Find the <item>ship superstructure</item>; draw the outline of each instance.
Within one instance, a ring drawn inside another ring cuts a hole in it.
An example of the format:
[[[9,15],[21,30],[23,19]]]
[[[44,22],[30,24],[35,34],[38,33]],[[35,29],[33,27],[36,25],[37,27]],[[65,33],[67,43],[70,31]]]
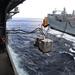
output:
[[[26,0],[0,0],[0,36],[5,36],[6,34],[6,26],[7,14],[9,14],[11,10],[24,1]]]
[[[11,57],[13,56],[8,52],[10,51],[7,46],[8,44],[7,45],[6,32],[6,22],[9,18],[13,18],[11,17],[17,13],[19,13],[18,9],[19,8],[15,7],[24,1],[26,0],[0,0],[0,75],[19,75],[16,71],[16,70]],[[11,10],[14,9],[13,11]],[[11,55],[11,56],[10,57],[10,55]]]

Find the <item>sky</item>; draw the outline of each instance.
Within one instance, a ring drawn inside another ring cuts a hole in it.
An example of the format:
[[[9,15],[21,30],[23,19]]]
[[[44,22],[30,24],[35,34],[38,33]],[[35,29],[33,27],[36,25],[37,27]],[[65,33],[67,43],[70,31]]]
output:
[[[58,10],[63,10],[63,9],[65,6],[68,13],[72,13],[73,10],[75,10],[75,0],[27,0],[18,6],[19,8],[20,13],[17,14],[13,17],[18,18],[43,18],[47,16],[47,14],[53,13],[51,12],[56,8]]]

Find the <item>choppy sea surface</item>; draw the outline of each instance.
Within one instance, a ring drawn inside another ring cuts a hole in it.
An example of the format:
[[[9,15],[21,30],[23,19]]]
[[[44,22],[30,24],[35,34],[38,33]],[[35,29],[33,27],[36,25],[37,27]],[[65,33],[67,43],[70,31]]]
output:
[[[60,40],[58,39],[59,37],[62,33],[58,31],[50,29],[50,32],[48,34],[48,38],[52,39],[53,41],[52,51],[48,53],[43,53],[39,50],[38,49],[36,46],[35,48],[33,44],[36,38],[37,34],[40,34],[40,32],[36,32],[31,34],[18,34],[20,33],[14,34],[9,34],[8,32],[8,46],[10,47],[8,47],[11,54],[13,60],[18,72],[19,72],[19,75],[75,75],[75,52],[73,48],[75,47],[75,37],[70,35],[66,34],[63,35]],[[23,19],[19,18],[21,19],[13,19],[7,22],[7,30],[20,29],[27,31],[31,31],[35,29],[36,28],[40,27],[40,26],[42,23],[42,19],[25,18]]]

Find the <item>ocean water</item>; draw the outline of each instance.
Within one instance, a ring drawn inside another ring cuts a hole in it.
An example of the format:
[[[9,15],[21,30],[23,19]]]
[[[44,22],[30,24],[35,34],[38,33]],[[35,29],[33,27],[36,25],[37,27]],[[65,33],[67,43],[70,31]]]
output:
[[[63,33],[54,30],[50,30],[50,32],[48,34],[48,38],[52,39],[54,41],[53,44],[52,51],[48,53],[43,53],[39,50],[38,49],[36,46],[35,48],[33,44],[36,39],[37,34],[40,34],[40,32],[36,32],[31,34],[18,34],[20,33],[14,34],[9,34],[8,32],[8,46],[10,47],[8,47],[12,57],[13,61],[14,62],[16,67],[19,74],[20,75],[75,75],[75,51],[71,49],[75,44],[75,38],[69,35],[65,34],[64,35],[59,41],[58,36],[59,35]],[[36,28],[41,27],[42,21],[42,19],[34,19],[30,18],[27,18],[23,19],[13,19],[7,22],[7,30],[21,29],[27,31],[31,31],[35,29]]]

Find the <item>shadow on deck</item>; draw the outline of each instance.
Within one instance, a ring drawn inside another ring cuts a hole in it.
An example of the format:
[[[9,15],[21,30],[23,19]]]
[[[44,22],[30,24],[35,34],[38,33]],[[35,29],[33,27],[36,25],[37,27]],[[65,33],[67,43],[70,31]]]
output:
[[[0,75],[14,75],[14,72],[11,65],[10,61],[6,52],[2,53],[1,51],[0,54]]]

